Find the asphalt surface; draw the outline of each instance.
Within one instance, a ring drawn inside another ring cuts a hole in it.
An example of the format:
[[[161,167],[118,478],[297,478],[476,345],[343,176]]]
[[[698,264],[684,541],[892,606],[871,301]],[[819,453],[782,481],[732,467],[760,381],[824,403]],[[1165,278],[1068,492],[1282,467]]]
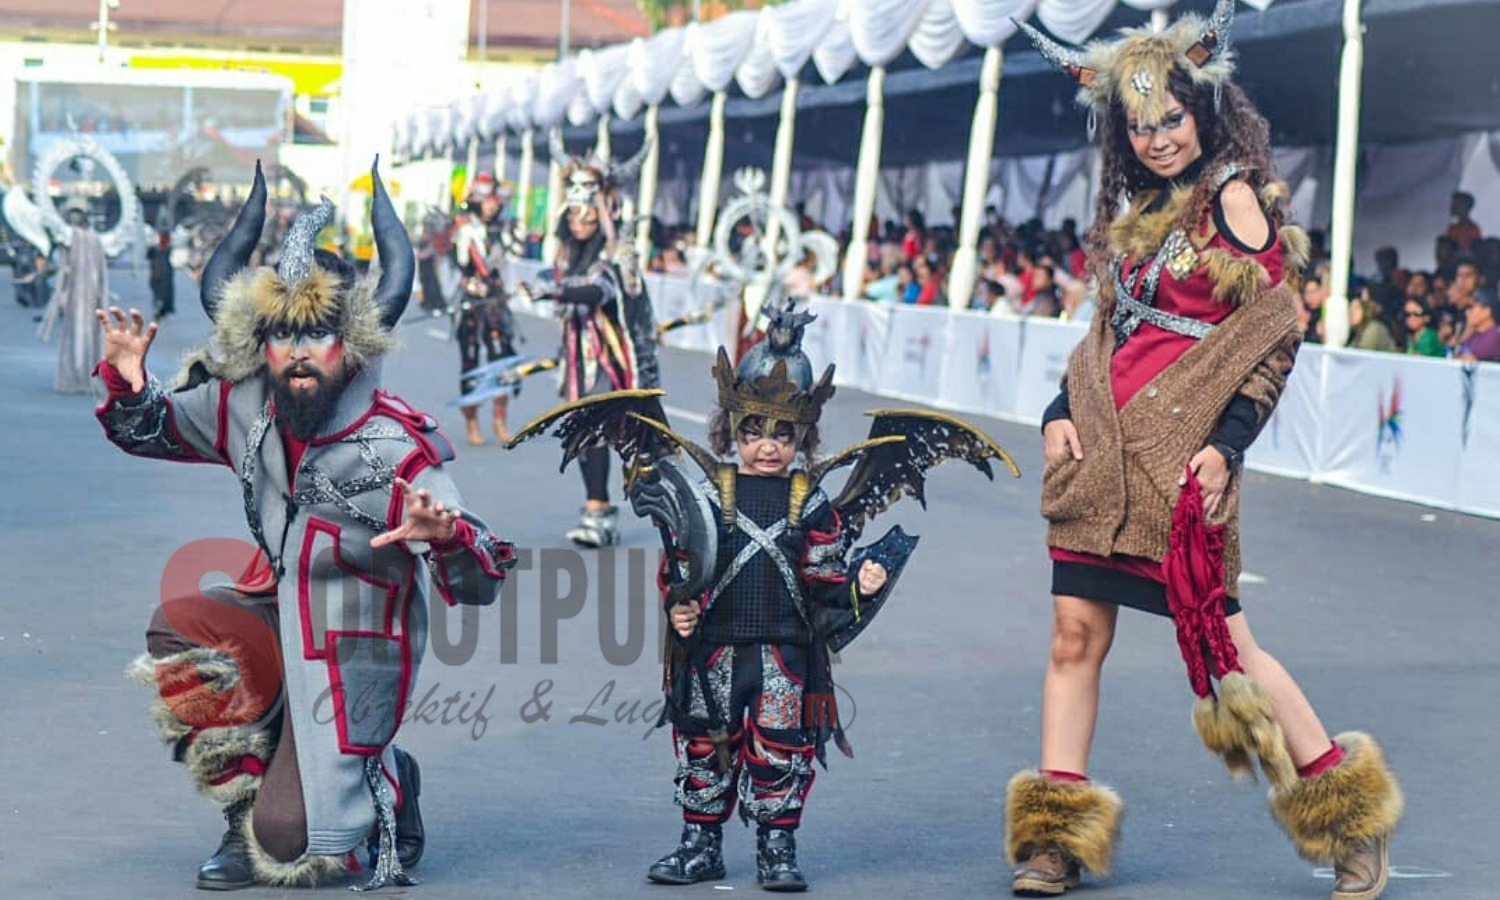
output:
[[[139,651],[166,560],[188,540],[247,536],[238,488],[226,470],[131,459],[103,440],[88,398],[51,393],[56,348],[37,340],[31,318],[0,285],[0,452],[8,499],[0,509],[7,591],[0,636],[0,898],[191,898],[194,868],[217,847],[222,821],[151,734],[145,693],[122,676]],[[461,448],[453,472],[467,503],[499,533],[533,552],[533,570],[515,575],[515,597],[446,626],[474,648],[428,652],[417,697],[430,697],[399,738],[422,761],[428,846],[419,888],[387,890],[419,898],[689,896],[755,891],[752,829],[726,828],[727,882],[683,888],[649,886],[643,873],[678,837],[670,740],[643,724],[658,687],[655,605],[629,571],[629,556],[654,559],[652,530],[627,517],[612,596],[599,587],[600,555],[563,552],[583,492],[576,473],[559,474],[556,442],[534,442],[507,454],[491,444]],[[1049,572],[1038,513],[1040,441],[1033,428],[975,420],[1015,454],[1025,474],[990,484],[958,464],[939,469],[930,482],[928,511],[908,503],[887,518],[923,536],[895,602],[835,667],[857,758],[832,753],[814,788],[799,839],[804,872],[824,897],[1007,896],[999,809],[1008,776],[1037,760],[1040,688],[1050,629]],[[1393,849],[1392,899],[1499,897],[1500,781],[1486,759],[1500,740],[1495,575],[1500,523],[1252,474],[1244,498],[1245,605],[1260,640],[1299,678],[1331,730],[1368,729],[1380,739],[1405,788],[1408,812]],[[1326,897],[1332,878],[1298,859],[1269,816],[1262,787],[1234,783],[1198,743],[1188,722],[1191,696],[1168,622],[1126,611],[1107,668],[1092,775],[1118,789],[1128,808],[1115,874],[1080,896],[1162,900]],[[404,346],[386,365],[386,386],[435,415],[461,441],[461,418],[446,402],[456,393],[457,350],[424,323],[402,327]],[[666,351],[663,362],[670,409],[704,413],[713,399],[708,356]],[[153,372],[170,375],[181,351],[206,337],[206,324],[187,281],[152,353]],[[873,397],[842,390],[825,411],[825,449],[861,438]],[[581,602],[542,601],[545,575],[575,559],[587,567]],[[512,417],[516,426],[554,402],[549,375],[529,381]],[[547,354],[556,338],[551,323],[523,319],[531,352]],[[144,285],[117,271],[112,284],[129,302],[149,306]],[[604,651],[600,609],[625,647]],[[252,889],[243,897],[306,896],[306,892]],[[680,429],[701,436],[702,425],[673,412]]]

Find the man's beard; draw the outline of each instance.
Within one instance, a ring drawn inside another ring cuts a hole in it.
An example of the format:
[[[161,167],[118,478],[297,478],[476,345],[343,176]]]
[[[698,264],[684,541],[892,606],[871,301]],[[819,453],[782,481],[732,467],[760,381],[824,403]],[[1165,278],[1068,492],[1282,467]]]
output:
[[[300,441],[308,441],[315,437],[331,417],[342,391],[342,385],[334,386],[330,384],[326,375],[310,368],[292,368],[281,375],[269,374],[278,420],[294,438]],[[310,391],[298,391],[291,388],[288,380],[295,375],[309,376],[316,379],[317,387]]]

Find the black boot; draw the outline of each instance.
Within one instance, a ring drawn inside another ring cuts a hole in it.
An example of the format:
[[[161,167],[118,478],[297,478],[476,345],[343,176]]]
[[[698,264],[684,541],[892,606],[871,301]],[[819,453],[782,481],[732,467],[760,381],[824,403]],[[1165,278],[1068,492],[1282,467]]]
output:
[[[253,801],[248,799],[224,808],[227,829],[216,853],[199,867],[196,885],[200,890],[236,890],[249,887],[255,884],[248,846],[243,829]]]
[[[796,856],[795,832],[789,829],[763,828],[758,831],[757,844],[757,880],[765,890],[780,892],[804,892],[808,886],[799,868]]]
[[[421,787],[420,770],[416,761],[409,753],[398,747],[394,749],[398,776],[403,796],[402,804],[396,815],[396,847],[397,857],[405,869],[412,869],[421,861],[425,848],[425,833],[418,803]]]
[[[703,825],[695,823],[684,823],[680,845],[652,866],[648,872],[648,880],[662,884],[684,885],[725,878],[725,870],[722,857],[722,830],[720,825]]]

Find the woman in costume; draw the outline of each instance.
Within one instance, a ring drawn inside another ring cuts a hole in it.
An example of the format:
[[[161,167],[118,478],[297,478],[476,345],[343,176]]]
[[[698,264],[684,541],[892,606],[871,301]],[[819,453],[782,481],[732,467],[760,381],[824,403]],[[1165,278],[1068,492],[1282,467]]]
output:
[[[1026,28],[1043,55],[1081,84],[1080,100],[1101,133],[1103,182],[1087,245],[1090,273],[1099,285],[1099,316],[1070,359],[1062,391],[1044,416],[1043,512],[1053,566],[1054,628],[1043,698],[1041,764],[1013,776],[1006,792],[1006,844],[1017,896],[1054,896],[1079,885],[1080,870],[1107,872],[1122,809],[1121,798],[1086,775],[1099,701],[1100,674],[1121,605],[1173,618],[1197,702],[1192,718],[1202,740],[1237,774],[1253,774],[1256,761],[1271,785],[1271,809],[1302,855],[1336,868],[1335,900],[1374,900],[1387,878],[1388,840],[1402,809],[1401,793],[1373,738],[1353,731],[1331,739],[1299,686],[1275,659],[1257,645],[1238,600],[1240,463],[1279,399],[1299,346],[1293,283],[1306,258],[1307,236],[1285,222],[1285,187],[1271,173],[1268,125],[1235,83],[1228,41],[1234,2],[1222,0],[1209,20],[1186,15],[1163,33],[1133,29],[1117,40],[1074,51]]]

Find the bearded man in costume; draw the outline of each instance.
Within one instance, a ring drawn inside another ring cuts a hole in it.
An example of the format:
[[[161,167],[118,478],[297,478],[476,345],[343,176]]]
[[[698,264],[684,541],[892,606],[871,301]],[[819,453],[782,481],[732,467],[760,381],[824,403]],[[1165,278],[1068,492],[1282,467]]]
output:
[[[634,157],[619,165],[602,159],[570,157],[557,139],[552,144],[552,158],[569,160],[563,168],[567,205],[557,226],[558,248],[553,285],[538,298],[554,299],[563,322],[560,356],[561,395],[565,401],[611,391],[658,387],[659,381],[656,352],[657,328],[649,294],[621,215],[620,184],[638,171],[647,149],[644,145]],[[579,461],[587,496],[577,526],[567,532],[568,539],[581,546],[595,548],[618,544],[618,511],[609,496],[609,450],[600,446],[582,455]]]
[[[235,473],[259,554],[237,584],[165,597],[147,629],[147,651],[131,672],[160,694],[154,710],[157,727],[198,788],[222,808],[229,827],[217,852],[197,870],[199,888],[223,890],[258,884],[307,884],[358,865],[357,852],[368,848],[376,872],[366,887],[412,883],[404,870],[420,860],[425,842],[417,801],[421,786],[416,760],[392,744],[423,653],[427,630],[427,566],[433,587],[446,603],[490,604],[514,561],[514,550],[465,510],[445,467],[455,454],[433,420],[382,389],[380,362],[411,292],[414,264],[411,245],[376,172],[372,220],[382,274],[360,280],[346,263],[313,245],[334,211],[328,202],[296,219],[275,268],[246,269],[265,222],[266,186],[258,166],[251,195],[204,270],[200,299],[214,326],[213,351],[196,352],[170,391],[146,374],[145,357],[158,329],[136,311],[99,313],[105,332],[104,358],[95,371],[110,394],[97,413],[109,439],[128,453],[157,459],[225,465]]]
[[[1285,220],[1285,187],[1271,172],[1269,127],[1234,81],[1229,39],[1234,0],[1221,0],[1209,20],[1188,15],[1160,34],[1147,28],[1075,51],[1027,29],[1044,56],[1074,78],[1102,142],[1102,179],[1094,224],[1087,237],[1089,268],[1099,287],[1099,314],[1070,358],[1062,391],[1044,415],[1045,468],[1041,502],[1053,567],[1054,636],[1043,692],[1041,765],[1014,775],[1006,791],[1006,844],[1017,896],[1053,896],[1079,886],[1082,869],[1102,875],[1109,867],[1123,805],[1117,794],[1086,775],[1099,704],[1101,672],[1121,605],[1171,618],[1196,696],[1193,720],[1202,741],[1235,774],[1253,776],[1257,767],[1271,785],[1271,809],[1301,855],[1335,868],[1334,900],[1375,900],[1387,884],[1389,840],[1402,811],[1402,794],[1373,737],[1354,731],[1331,738],[1299,685],[1255,639],[1240,604],[1239,475],[1243,454],[1274,411],[1299,347],[1294,286],[1307,259],[1308,237]]]

